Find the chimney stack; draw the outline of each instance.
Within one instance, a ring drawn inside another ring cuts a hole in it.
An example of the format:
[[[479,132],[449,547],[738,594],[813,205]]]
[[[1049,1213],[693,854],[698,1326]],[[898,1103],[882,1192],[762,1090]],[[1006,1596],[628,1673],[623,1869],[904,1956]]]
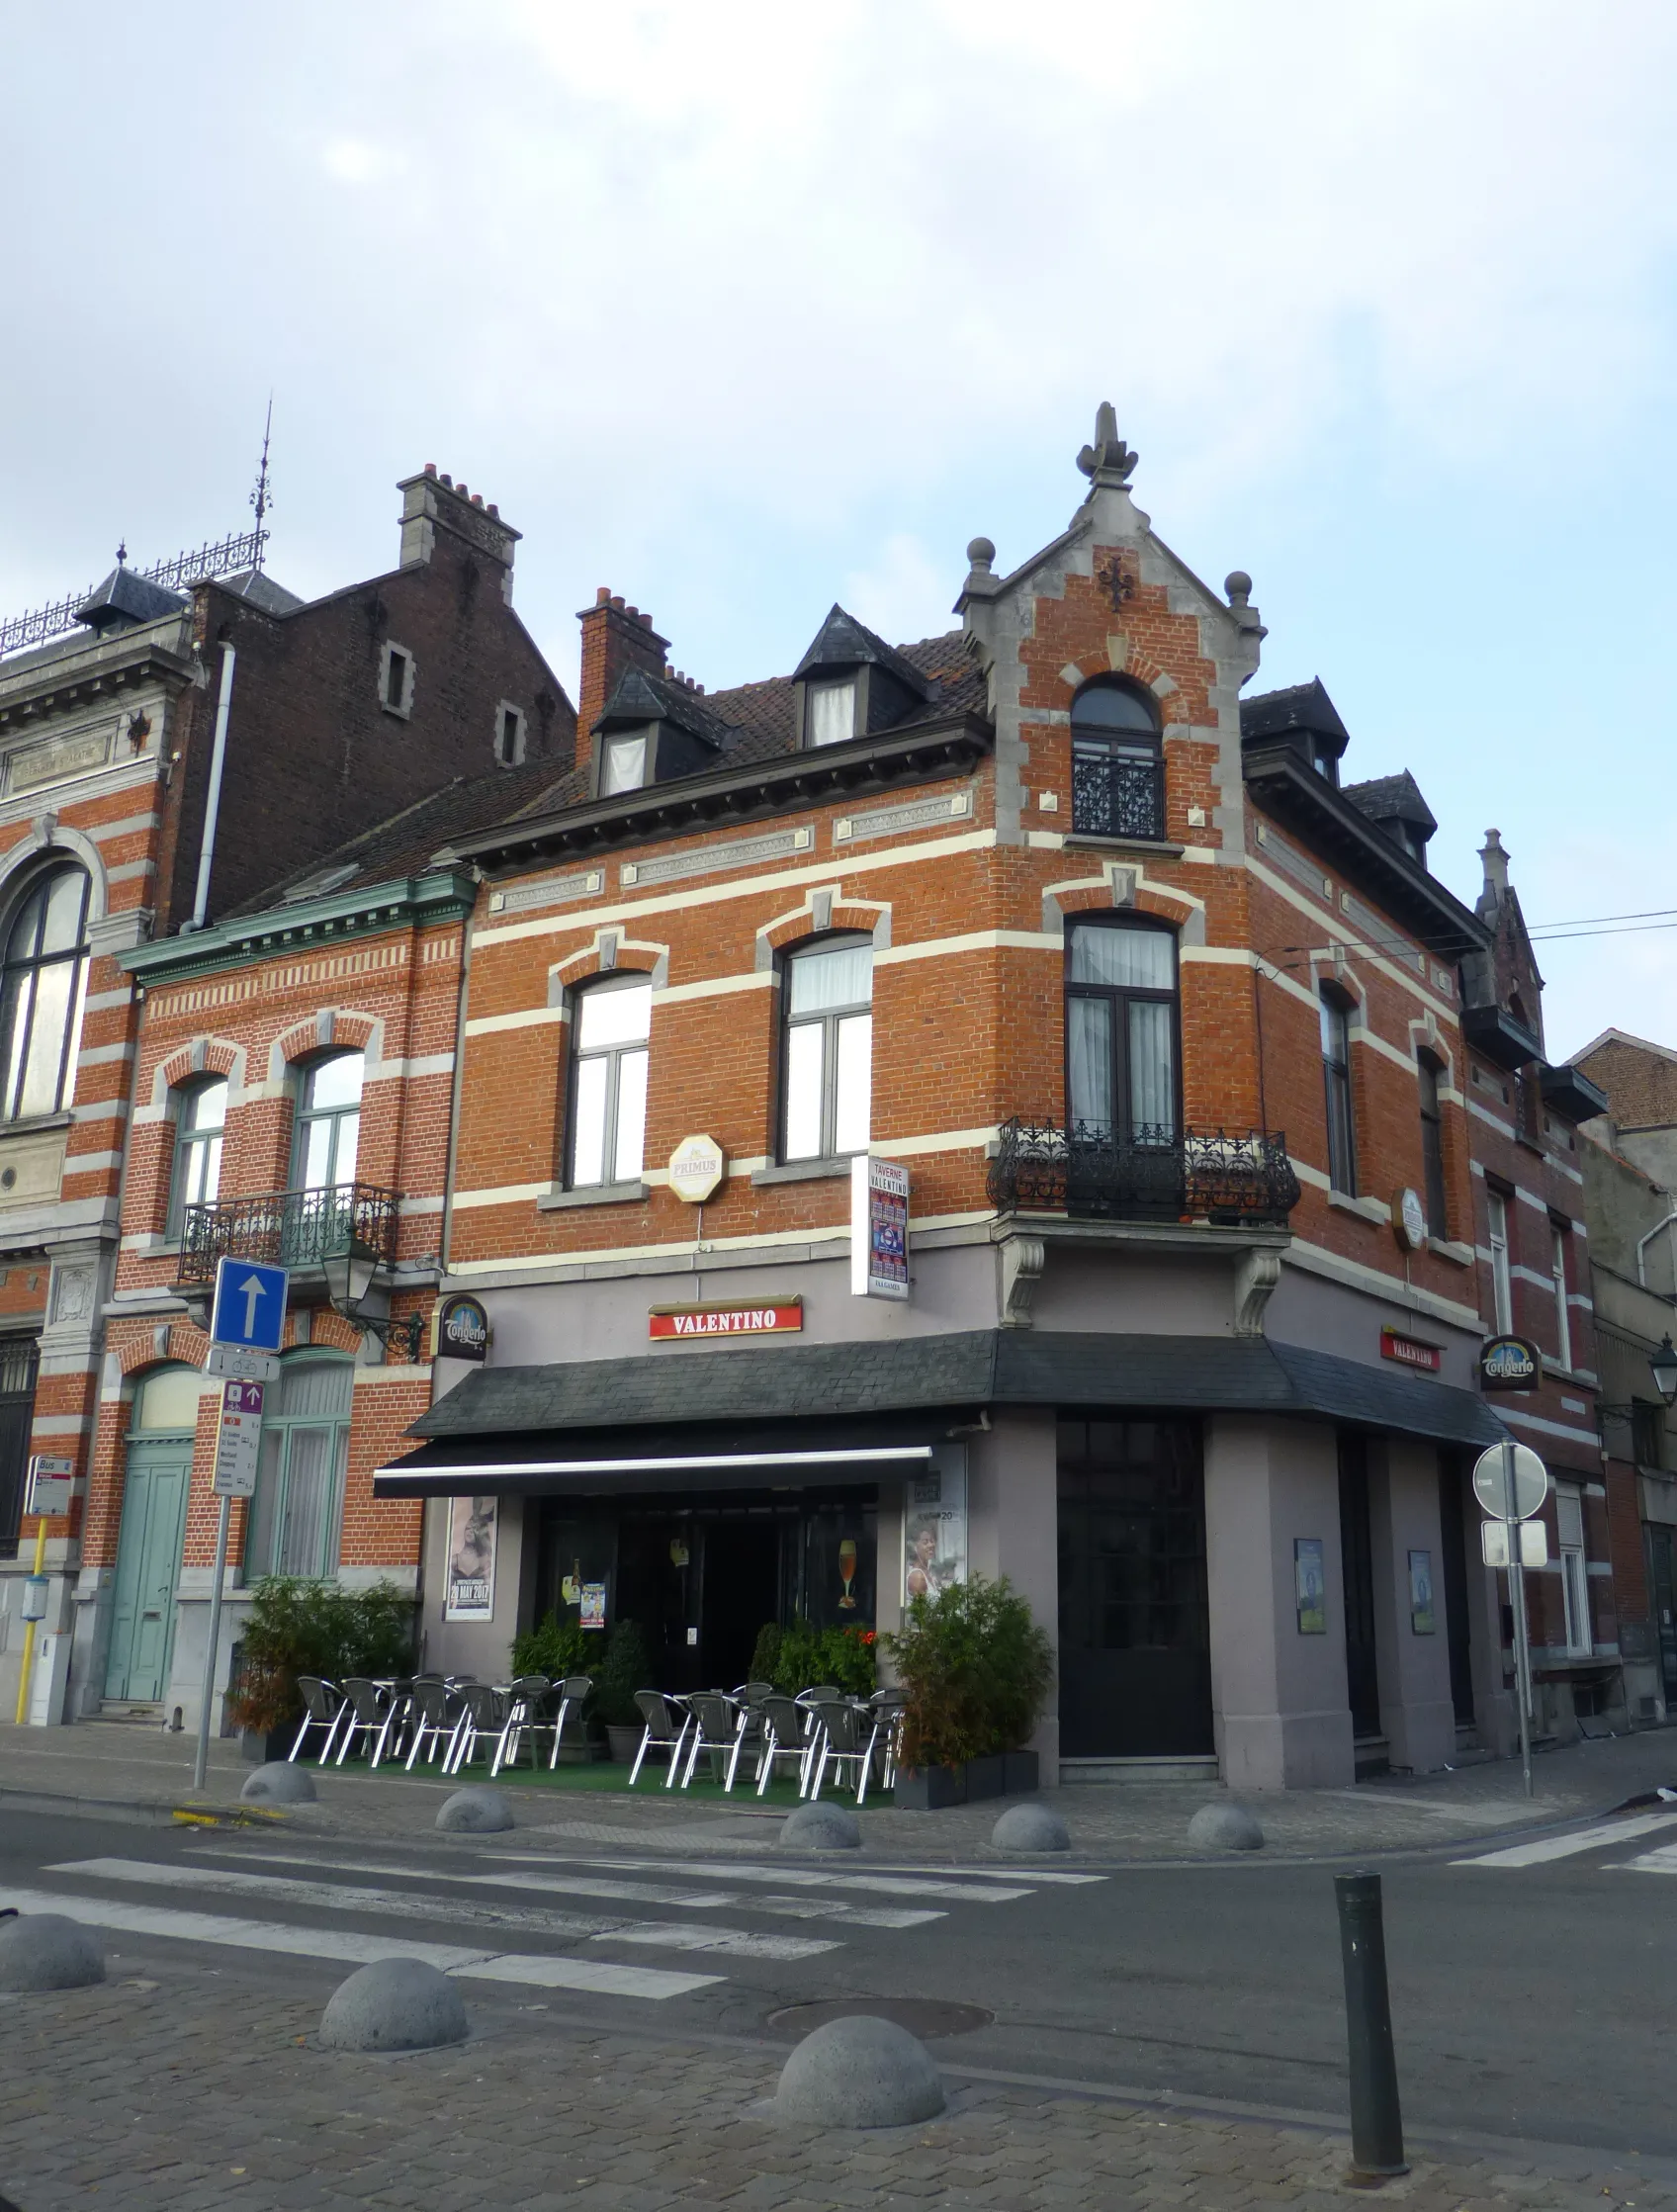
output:
[[[427,463],[421,473],[398,485],[403,500],[400,522],[400,567],[429,565],[434,555],[438,531],[448,534],[499,569],[502,599],[511,604],[514,549],[521,534],[499,517],[497,506],[485,503],[483,493],[471,493],[466,484],[438,471],[435,463]]]
[[[576,739],[578,766],[586,766],[592,758],[591,732],[622,675],[633,667],[660,679],[664,675],[668,642],[654,630],[651,617],[600,585],[594,605],[579,612],[582,637]]]

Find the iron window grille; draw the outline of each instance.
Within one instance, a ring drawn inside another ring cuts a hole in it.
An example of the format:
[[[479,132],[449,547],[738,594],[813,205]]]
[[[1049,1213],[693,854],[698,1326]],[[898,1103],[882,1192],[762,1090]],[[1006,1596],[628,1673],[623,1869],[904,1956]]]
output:
[[[1215,1225],[1284,1226],[1300,1193],[1282,1132],[1142,1128],[1124,1140],[1109,1128],[1014,1117],[1003,1124],[987,1176],[991,1202],[1000,1210],[1058,1212],[1079,1219],[1207,1221]]]
[[[1164,770],[1157,720],[1152,706],[1138,691],[1122,681],[1099,681],[1082,689],[1072,708],[1072,819],[1074,832],[1157,841],[1165,838]]]

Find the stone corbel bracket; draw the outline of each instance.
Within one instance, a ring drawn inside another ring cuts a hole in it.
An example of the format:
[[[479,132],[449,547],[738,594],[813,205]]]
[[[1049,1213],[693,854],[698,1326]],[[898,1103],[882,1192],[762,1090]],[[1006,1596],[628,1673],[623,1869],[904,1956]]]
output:
[[[1001,1326],[1018,1328],[1031,1326],[1034,1294],[1045,1265],[1046,1247],[1041,1238],[1015,1234],[1005,1238],[1000,1245],[1001,1286]]]
[[[1280,1281],[1281,1261],[1279,1252],[1255,1248],[1242,1254],[1236,1264],[1233,1288],[1233,1322],[1237,1337],[1260,1337],[1264,1334],[1263,1319],[1270,1298]]]

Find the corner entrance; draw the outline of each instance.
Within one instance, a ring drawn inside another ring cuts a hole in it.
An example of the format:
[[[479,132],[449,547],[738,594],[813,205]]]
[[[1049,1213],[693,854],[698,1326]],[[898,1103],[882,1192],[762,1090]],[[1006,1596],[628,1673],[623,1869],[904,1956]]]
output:
[[[1213,1750],[1202,1465],[1198,1428],[1192,1422],[1062,1419],[1058,1425],[1059,1704],[1062,1755],[1069,1757],[1204,1756]]]

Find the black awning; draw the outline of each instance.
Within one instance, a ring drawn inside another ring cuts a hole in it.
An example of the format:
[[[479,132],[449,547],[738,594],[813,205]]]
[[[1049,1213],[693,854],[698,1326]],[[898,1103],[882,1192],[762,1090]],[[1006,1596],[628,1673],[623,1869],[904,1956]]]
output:
[[[417,1454],[375,1470],[376,1496],[439,1495],[481,1490],[592,1493],[708,1488],[799,1488],[883,1479],[926,1461],[934,1443],[976,1422],[986,1408],[1030,1405],[1092,1411],[1174,1413],[1240,1411],[1321,1419],[1483,1448],[1506,1435],[1493,1411],[1473,1392],[1377,1365],[1269,1340],[1031,1331],[952,1332],[859,1344],[742,1347],[534,1367],[479,1369],[416,1422],[409,1434],[427,1440]]]

